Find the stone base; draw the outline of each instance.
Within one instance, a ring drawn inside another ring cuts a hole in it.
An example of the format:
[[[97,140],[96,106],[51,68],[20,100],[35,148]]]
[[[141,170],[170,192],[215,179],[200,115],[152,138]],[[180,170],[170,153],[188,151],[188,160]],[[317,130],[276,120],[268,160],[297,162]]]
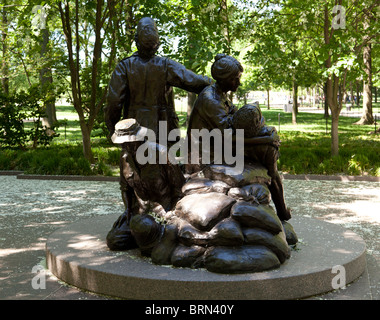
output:
[[[333,290],[334,277],[343,277],[342,269],[333,270],[333,266],[344,266],[346,284],[355,280],[363,273],[366,264],[365,253],[366,247],[364,241],[355,233],[336,225],[311,218],[294,216],[290,221],[297,233],[299,240],[297,247],[291,251],[291,257],[277,269],[265,272],[233,275],[216,274],[203,269],[193,269],[154,265],[148,258],[141,257],[138,249],[121,252],[113,252],[108,249],[105,239],[107,234],[118,215],[108,215],[84,220],[57,230],[47,239],[46,250],[48,267],[52,273],[60,279],[79,288],[101,294],[128,299],[170,299],[174,300],[225,299],[296,299],[324,293]]]

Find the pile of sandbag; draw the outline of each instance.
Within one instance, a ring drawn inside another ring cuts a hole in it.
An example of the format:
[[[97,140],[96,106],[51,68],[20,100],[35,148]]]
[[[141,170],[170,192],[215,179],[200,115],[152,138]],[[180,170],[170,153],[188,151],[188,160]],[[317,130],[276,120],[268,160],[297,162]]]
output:
[[[267,185],[271,181],[264,167],[248,164],[242,172],[235,173],[233,168],[222,165],[211,165],[189,179],[182,189],[184,196],[177,204],[162,232],[162,236],[150,253],[153,262],[160,264],[171,264],[176,267],[189,267],[194,268],[203,267],[212,272],[229,273],[257,272],[277,268],[290,257],[290,250],[289,245],[297,243],[297,236],[289,223],[280,221],[274,209],[270,204],[270,193]]]

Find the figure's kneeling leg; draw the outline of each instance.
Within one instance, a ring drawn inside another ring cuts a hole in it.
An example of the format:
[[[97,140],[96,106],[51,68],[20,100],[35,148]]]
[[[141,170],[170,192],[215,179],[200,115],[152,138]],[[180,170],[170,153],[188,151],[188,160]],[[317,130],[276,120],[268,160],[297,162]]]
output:
[[[277,213],[281,221],[288,220],[291,218],[291,214],[285,203],[283,188],[282,181],[277,169],[277,161],[278,157],[275,148],[271,148],[273,152],[268,152],[267,162],[266,165],[268,169],[268,173],[271,178],[271,183],[269,187],[272,197],[272,199],[275,205]]]
[[[130,221],[133,214],[134,203],[136,202],[136,197],[134,193],[133,189],[127,186],[122,186],[121,189],[122,197],[125,207],[125,211],[121,214],[113,225],[111,229],[108,233],[106,238],[108,249],[117,251],[130,249],[137,248],[137,245],[133,236],[130,229]]]

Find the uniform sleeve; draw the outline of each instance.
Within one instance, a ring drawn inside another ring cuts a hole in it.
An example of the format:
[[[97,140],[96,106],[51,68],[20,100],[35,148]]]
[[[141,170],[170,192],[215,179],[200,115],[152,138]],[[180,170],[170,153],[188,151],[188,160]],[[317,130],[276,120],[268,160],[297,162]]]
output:
[[[191,71],[187,69],[181,64],[170,59],[168,59],[167,70],[167,81],[169,85],[183,89],[187,91],[193,92],[198,94],[208,85],[212,84],[212,80],[205,76],[198,75]]]
[[[232,128],[232,114],[227,113],[226,107],[221,104],[223,103],[209,96],[206,96],[199,100],[200,104],[198,106],[198,111],[203,119],[207,122],[210,128],[217,128],[222,131],[225,129]]]
[[[112,74],[111,79],[109,85],[107,97],[107,101],[106,105],[104,109],[105,122],[109,131],[111,136],[113,134],[116,123],[120,120],[124,106],[129,99],[129,94],[128,83],[126,67],[122,60],[117,66]]]

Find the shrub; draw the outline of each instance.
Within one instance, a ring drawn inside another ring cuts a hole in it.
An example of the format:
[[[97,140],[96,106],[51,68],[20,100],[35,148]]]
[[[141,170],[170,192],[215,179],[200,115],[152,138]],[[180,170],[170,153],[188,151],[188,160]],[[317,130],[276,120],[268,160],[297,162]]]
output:
[[[367,171],[370,167],[370,163],[368,159],[365,155],[361,154],[358,155],[354,154],[348,162],[348,170],[350,174],[354,175],[358,175],[362,174]]]
[[[49,145],[55,134],[48,134],[46,126],[41,126],[41,118],[44,117],[45,113],[38,97],[39,93],[39,89],[32,86],[27,93],[23,92],[17,93],[12,96],[10,95],[5,95],[0,92],[0,144],[2,148],[7,147],[14,147],[25,148],[27,143],[28,142],[32,142],[35,148],[37,144],[44,145]],[[25,126],[26,119],[32,122],[32,126]]]

